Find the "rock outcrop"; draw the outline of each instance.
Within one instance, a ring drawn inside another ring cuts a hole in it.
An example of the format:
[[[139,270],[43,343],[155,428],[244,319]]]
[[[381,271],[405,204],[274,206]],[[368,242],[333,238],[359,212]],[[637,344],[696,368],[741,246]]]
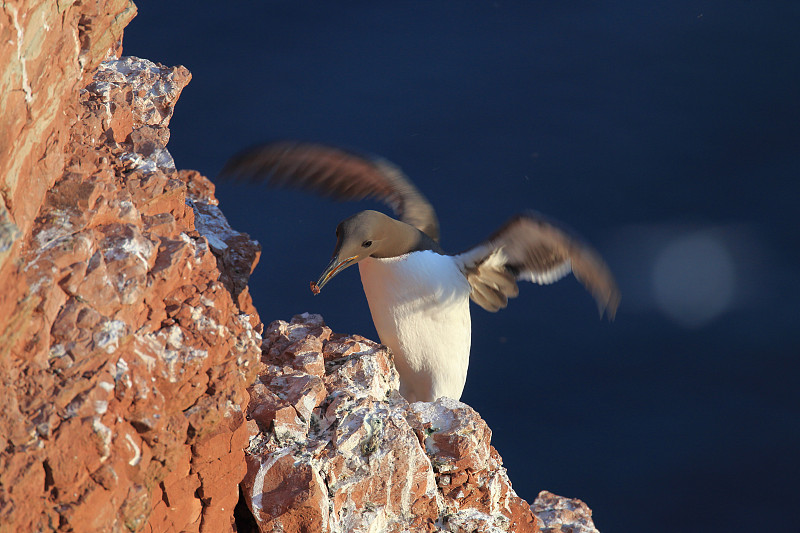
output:
[[[558,496],[547,491],[542,491],[530,507],[542,523],[541,533],[599,533],[592,520],[592,512],[585,503],[578,499],[571,499]]]
[[[217,205],[212,182],[195,171],[177,170],[166,147],[174,104],[190,78],[188,70],[121,55],[123,29],[137,11],[130,1],[57,2],[9,0],[0,12],[0,301],[0,531],[233,531],[240,484],[247,506],[238,506],[240,532],[249,516],[255,529],[266,531],[595,531],[586,505],[543,492],[532,507],[514,493],[485,423],[471,408],[454,400],[409,404],[399,395],[391,354],[383,347],[362,337],[334,335],[315,314],[273,323],[265,333],[246,286],[260,253],[258,244],[229,226]]]
[[[0,278],[0,398],[0,530],[5,531],[230,531],[244,466],[246,387],[256,375],[260,353],[260,321],[247,292],[246,281],[259,256],[258,244],[230,229],[215,204],[212,183],[195,172],[177,171],[165,145],[174,104],[191,75],[184,67],[168,68],[135,58],[115,59],[122,28],[135,10],[129,2],[67,6],[60,14],[54,2],[34,6],[5,2],[2,10],[14,32],[3,36],[3,46],[14,42],[12,60],[4,55],[2,193],[2,274]]]
[[[514,493],[496,450],[490,445],[491,431],[475,411],[465,404],[449,399],[409,404],[398,394],[399,380],[389,349],[358,336],[343,337],[333,334],[318,315],[296,316],[291,323],[275,321],[264,335],[265,370],[251,389],[251,441],[247,451],[248,473],[243,483],[244,495],[262,531],[309,531],[332,532],[361,531],[496,531],[537,532],[540,526],[529,506]]]
[[[46,192],[61,175],[71,126],[78,119],[77,96],[101,61],[120,48],[123,29],[136,14],[136,6],[130,0],[110,0],[102,2],[66,2],[9,0],[3,2],[0,13],[0,135],[0,274],[4,274],[9,258],[16,255],[11,249],[22,245],[16,238],[28,233]],[[3,293],[1,303],[7,299]]]
[[[333,333],[318,315],[306,314],[294,317],[291,322],[275,321],[265,330],[261,373],[250,390],[251,401],[248,408],[250,443],[246,451],[247,474],[242,484],[244,497],[261,532],[284,531],[325,532],[502,532],[556,532],[595,533],[590,510],[579,500],[571,500],[543,491],[531,507],[514,492],[498,453],[491,445],[491,430],[475,411],[459,401],[444,398],[432,403],[409,403],[398,394],[399,380],[389,349],[357,335],[344,336]]]

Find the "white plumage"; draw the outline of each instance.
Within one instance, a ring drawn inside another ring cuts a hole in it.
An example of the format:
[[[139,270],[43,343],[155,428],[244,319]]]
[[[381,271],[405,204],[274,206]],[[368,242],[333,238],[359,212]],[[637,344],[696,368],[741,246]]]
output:
[[[401,379],[401,394],[409,401],[431,401],[443,396],[460,399],[466,380],[471,340],[471,326],[469,308],[470,286],[453,257],[428,250],[413,252],[396,257],[381,259],[369,257],[359,262],[361,278],[374,323],[382,342],[394,352],[396,366]]]

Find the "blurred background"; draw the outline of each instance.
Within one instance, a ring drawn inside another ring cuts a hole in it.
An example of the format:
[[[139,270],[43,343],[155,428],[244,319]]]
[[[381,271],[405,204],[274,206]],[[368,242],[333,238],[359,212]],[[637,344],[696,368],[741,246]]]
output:
[[[492,315],[473,305],[473,349],[464,400],[485,418],[517,492],[531,503],[542,489],[588,502],[600,531],[682,532],[792,530],[800,495],[800,379],[798,175],[800,170],[800,3],[792,1],[484,1],[366,2],[248,1],[236,3],[136,0],[140,13],[125,32],[124,53],[190,69],[194,77],[177,104],[169,147],[178,168],[193,168],[214,179],[228,157],[253,143],[284,138],[328,142],[381,155],[401,166],[438,209],[444,249],[457,253],[484,239],[513,214],[531,207],[569,225],[603,254],[621,286],[622,302],[615,323],[599,320],[593,300],[572,276],[546,288],[526,283],[507,309]],[[321,313],[334,331],[376,337],[356,268],[344,272],[314,298],[308,288],[331,258],[337,221],[375,203],[339,204],[300,193],[218,182],[217,195],[232,226],[260,241],[264,252],[250,284],[260,316],[266,323],[305,311]]]

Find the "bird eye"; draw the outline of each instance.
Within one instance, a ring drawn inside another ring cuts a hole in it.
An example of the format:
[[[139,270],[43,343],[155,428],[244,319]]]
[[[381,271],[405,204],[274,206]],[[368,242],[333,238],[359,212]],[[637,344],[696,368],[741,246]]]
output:
[[[367,240],[362,243],[362,247],[367,248],[371,246],[372,245],[372,241],[371,240]]]

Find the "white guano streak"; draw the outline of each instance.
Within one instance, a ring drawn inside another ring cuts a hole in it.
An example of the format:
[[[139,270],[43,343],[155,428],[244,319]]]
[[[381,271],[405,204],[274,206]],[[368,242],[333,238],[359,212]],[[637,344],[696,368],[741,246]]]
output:
[[[11,15],[12,21],[17,34],[17,44],[16,42],[18,60],[19,60],[21,68],[22,84],[22,89],[25,94],[25,100],[28,105],[32,104],[33,98],[32,90],[28,78],[26,64],[26,58],[24,57],[22,48],[24,39],[24,32],[19,23],[18,11],[16,7],[4,3],[4,7],[8,10]]]

